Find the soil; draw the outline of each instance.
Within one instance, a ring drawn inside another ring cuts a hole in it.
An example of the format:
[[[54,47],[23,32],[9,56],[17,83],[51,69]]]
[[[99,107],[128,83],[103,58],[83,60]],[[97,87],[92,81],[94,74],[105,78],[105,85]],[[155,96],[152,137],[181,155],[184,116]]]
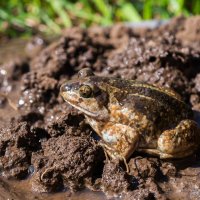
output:
[[[106,160],[103,149],[99,144],[99,139],[96,134],[86,122],[84,116],[65,102],[59,94],[59,88],[64,81],[76,78],[79,70],[86,67],[90,68],[98,75],[120,77],[128,79],[135,79],[161,86],[171,87],[181,95],[184,100],[194,111],[196,121],[200,123],[200,39],[199,35],[200,27],[200,16],[187,18],[181,17],[173,18],[170,22],[155,29],[130,27],[123,25],[116,25],[112,27],[93,27],[88,29],[72,28],[65,30],[61,36],[51,41],[38,36],[18,44],[11,42],[2,42],[0,46],[0,168],[1,177],[0,183],[0,199],[86,199],[136,199],[140,200],[147,199],[200,199],[200,149],[193,155],[183,159],[163,161],[158,158],[144,154],[134,153],[128,161],[130,172],[128,173],[123,163]]]

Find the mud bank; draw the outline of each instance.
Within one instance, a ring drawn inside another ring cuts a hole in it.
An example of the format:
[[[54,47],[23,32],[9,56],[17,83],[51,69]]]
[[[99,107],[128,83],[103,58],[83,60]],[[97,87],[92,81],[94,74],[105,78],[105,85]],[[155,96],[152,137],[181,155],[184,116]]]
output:
[[[75,78],[79,70],[86,67],[92,68],[97,75],[120,77],[130,79],[135,79],[162,86],[171,87],[181,95],[186,103],[193,108],[197,120],[199,119],[200,105],[200,38],[199,34],[200,26],[200,17],[192,17],[187,19],[180,17],[174,19],[169,23],[155,29],[136,28],[126,27],[122,25],[116,25],[110,28],[95,27],[88,29],[72,28],[64,31],[62,36],[52,42],[39,37],[35,37],[19,46],[11,45],[5,43],[1,45],[0,75],[0,171],[2,178],[0,186],[1,200],[10,198],[17,199],[63,199],[67,197],[73,199],[104,199],[108,198],[139,199],[200,199],[200,153],[199,149],[193,156],[181,160],[163,161],[157,158],[142,154],[134,153],[128,162],[130,173],[128,174],[123,164],[106,161],[105,156],[94,131],[86,123],[83,115],[64,102],[59,93],[60,85],[65,81]]]

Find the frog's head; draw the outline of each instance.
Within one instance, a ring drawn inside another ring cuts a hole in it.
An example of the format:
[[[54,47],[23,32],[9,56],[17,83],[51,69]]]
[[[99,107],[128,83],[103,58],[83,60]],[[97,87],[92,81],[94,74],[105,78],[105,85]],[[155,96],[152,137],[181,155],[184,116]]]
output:
[[[63,84],[60,89],[60,93],[64,100],[77,109],[89,117],[93,118],[97,120],[104,120],[108,119],[108,112],[107,108],[108,100],[108,96],[105,90],[102,89],[102,84],[103,80],[99,77],[94,76],[92,72],[88,69],[84,69],[79,72],[79,76],[78,79],[69,81]]]

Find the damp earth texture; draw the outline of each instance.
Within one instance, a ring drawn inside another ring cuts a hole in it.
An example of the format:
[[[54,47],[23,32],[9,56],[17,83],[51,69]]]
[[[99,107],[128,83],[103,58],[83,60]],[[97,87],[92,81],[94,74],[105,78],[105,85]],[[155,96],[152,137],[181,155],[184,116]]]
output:
[[[122,25],[115,25],[111,27],[95,27],[87,29],[75,28],[64,30],[62,35],[53,39],[46,39],[38,36],[25,41],[17,40],[1,39],[0,46],[0,173],[0,199],[50,200],[59,199],[136,199],[140,200],[149,199],[196,200],[200,198],[200,159],[199,136],[200,114],[200,16],[187,18],[181,17],[173,19],[168,23],[154,29],[144,28],[135,28]]]

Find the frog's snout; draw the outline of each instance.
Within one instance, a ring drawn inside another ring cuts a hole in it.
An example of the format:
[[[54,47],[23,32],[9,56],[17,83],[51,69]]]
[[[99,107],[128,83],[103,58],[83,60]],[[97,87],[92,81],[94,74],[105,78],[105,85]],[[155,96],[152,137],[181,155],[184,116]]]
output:
[[[78,93],[80,85],[79,82],[75,81],[71,80],[73,81],[69,81],[62,84],[60,88],[60,94],[63,98],[64,100],[68,102],[70,101],[77,102],[79,96]]]
[[[60,93],[61,95],[65,92],[67,92],[71,90],[72,89],[71,85],[70,85],[66,83],[65,83],[61,85],[60,89]]]
[[[71,80],[72,81],[65,82],[65,83],[61,85],[60,90],[61,95],[64,93],[70,92],[78,90],[80,86],[79,82]]]
[[[69,97],[68,93],[69,93],[71,89],[71,85],[64,83],[66,84],[61,85],[60,90],[60,94],[64,99],[66,102],[68,95]]]

